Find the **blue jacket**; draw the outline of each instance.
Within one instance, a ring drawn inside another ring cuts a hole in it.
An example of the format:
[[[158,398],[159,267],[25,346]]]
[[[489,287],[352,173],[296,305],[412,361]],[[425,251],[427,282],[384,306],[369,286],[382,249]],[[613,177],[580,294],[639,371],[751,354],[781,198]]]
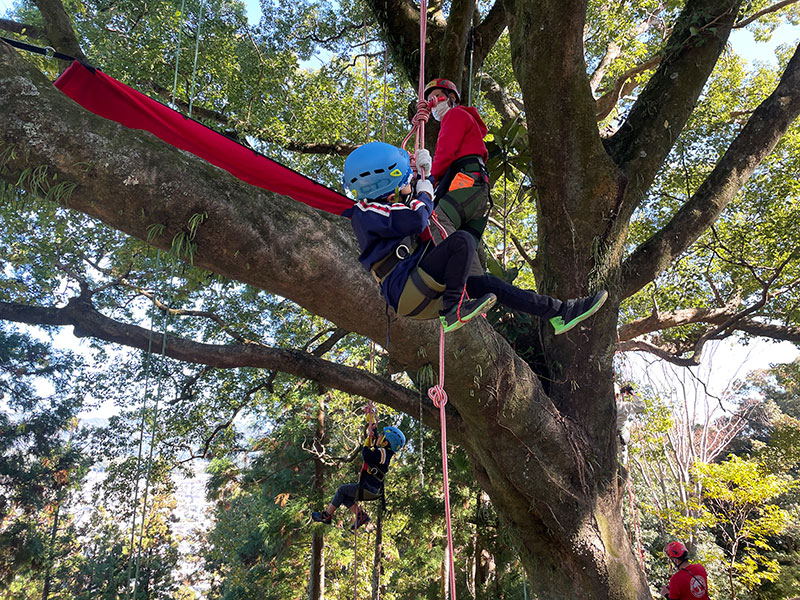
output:
[[[359,261],[365,269],[370,270],[371,266],[394,251],[403,239],[411,235],[420,235],[427,227],[429,218],[433,210],[433,201],[426,193],[422,193],[407,203],[396,202],[394,196],[383,200],[363,200],[343,212],[343,216],[349,217],[361,250]],[[401,294],[410,273],[420,260],[425,245],[421,243],[413,254],[399,263],[383,281],[381,291],[388,304],[396,309]]]
[[[363,485],[375,493],[379,493],[384,486],[385,475],[388,473],[390,462],[394,452],[388,447],[366,447],[362,448],[362,454],[363,462],[359,480]],[[380,474],[375,476],[369,472],[376,469]]]

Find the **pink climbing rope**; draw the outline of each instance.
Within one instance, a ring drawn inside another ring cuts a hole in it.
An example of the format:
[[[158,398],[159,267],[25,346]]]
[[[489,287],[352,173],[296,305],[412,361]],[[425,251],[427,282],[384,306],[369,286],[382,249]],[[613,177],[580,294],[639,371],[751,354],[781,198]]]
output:
[[[420,0],[420,60],[419,81],[417,111],[412,120],[413,124],[411,129],[402,142],[401,147],[404,150],[412,135],[415,135],[415,153],[410,153],[412,165],[415,167],[415,158],[416,150],[424,148],[425,128],[425,123],[428,121],[430,114],[428,102],[424,100],[425,77],[425,59],[427,12],[427,0]]]
[[[358,575],[357,571],[358,567],[357,542],[358,518],[359,508],[356,501],[356,507],[357,509],[355,514],[354,529],[354,561],[353,565],[354,573],[354,600],[358,600],[357,583],[358,585]]]
[[[439,383],[428,390],[428,394],[434,405],[439,408],[440,420],[443,478],[446,524],[447,529],[449,564],[450,585],[451,599],[456,600],[456,593],[454,561],[452,527],[451,518],[447,456],[446,421],[445,406],[447,402],[447,395],[444,389],[444,328],[440,325],[439,356]]]

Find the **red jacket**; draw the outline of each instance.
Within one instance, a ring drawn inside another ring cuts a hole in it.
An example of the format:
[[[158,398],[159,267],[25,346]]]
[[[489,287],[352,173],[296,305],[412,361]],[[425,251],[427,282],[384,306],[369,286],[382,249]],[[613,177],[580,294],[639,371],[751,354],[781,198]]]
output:
[[[432,163],[431,173],[437,183],[456,159],[470,155],[480,155],[487,161],[488,154],[483,138],[487,135],[488,129],[474,107],[468,107],[457,105],[447,111],[442,119],[435,152]]]
[[[669,600],[710,600],[707,591],[707,574],[705,568],[700,564],[690,564],[686,567],[681,569],[672,576],[669,583]]]

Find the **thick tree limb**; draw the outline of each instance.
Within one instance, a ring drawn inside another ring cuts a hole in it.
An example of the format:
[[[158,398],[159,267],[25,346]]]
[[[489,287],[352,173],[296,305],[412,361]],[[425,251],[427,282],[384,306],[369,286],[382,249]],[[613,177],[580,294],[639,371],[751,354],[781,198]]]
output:
[[[0,29],[17,34],[26,36],[31,38],[42,39],[46,38],[44,30],[36,26],[0,18]]]
[[[496,43],[507,26],[505,7],[502,0],[496,0],[483,20],[474,30],[474,47],[473,66],[476,71],[480,69],[487,56]]]
[[[631,183],[626,194],[636,204],[644,195],[684,127],[708,78],[725,46],[741,2],[737,0],[689,0],[681,14],[666,45],[661,63],[634,104],[626,120],[614,136],[607,141],[607,148],[614,161],[628,173]]]
[[[658,312],[650,316],[627,323],[621,326],[619,330],[619,339],[623,342],[632,341],[641,336],[674,327],[699,323],[706,323],[719,326],[730,320],[733,315],[729,309],[685,309],[671,312]],[[731,329],[735,331],[740,331],[754,336],[800,343],[800,327],[783,325],[759,321],[752,318],[746,318],[737,322]]]
[[[735,23],[734,28],[740,28],[744,27],[763,16],[777,11],[786,6],[797,3],[799,0],[782,0],[782,1],[758,11],[749,17]]]
[[[36,4],[42,15],[45,25],[46,36],[52,46],[60,52],[80,60],[87,60],[75,35],[71,20],[67,14],[60,0],[36,0]]]
[[[760,163],[772,150],[800,113],[800,46],[789,62],[776,90],[761,103],[704,182],[671,220],[660,231],[634,251],[624,264],[621,284],[623,297],[628,297],[640,289],[664,270],[711,226]]]
[[[607,92],[597,99],[596,115],[598,121],[602,120],[608,116],[619,101],[623,97],[630,93],[641,84],[634,78],[638,75],[657,66],[661,59],[661,55],[658,54],[629,69],[618,78],[615,83],[613,89]]]
[[[176,360],[226,369],[248,367],[280,371],[319,382],[324,385],[367,398],[409,414],[416,414],[419,410],[419,398],[417,393],[380,376],[361,370],[327,361],[307,352],[271,347],[253,343],[229,345],[206,344],[167,335],[163,348],[166,356]],[[75,298],[63,308],[44,308],[0,301],[0,319],[35,325],[60,326],[73,326],[76,337],[90,337],[145,351],[150,347],[162,348],[164,337],[162,333],[138,326],[121,323],[105,316],[86,300]],[[423,421],[432,428],[438,427],[438,410],[426,403],[423,408]],[[453,418],[453,436],[464,435],[458,415],[453,410],[448,416],[448,429]]]
[[[442,77],[453,81],[461,91],[463,87],[464,60],[453,60],[454,57],[465,57],[473,13],[475,9],[475,0],[453,0],[442,40],[437,52],[439,59],[433,71],[426,71],[426,80],[435,77]]]
[[[500,114],[505,124],[512,121],[518,117],[524,108],[522,102],[510,96],[505,89],[496,81],[492,77],[485,73],[478,74],[480,88],[484,93],[495,109]]]
[[[611,41],[607,46],[604,54],[591,76],[589,81],[591,90],[593,94],[596,92],[605,74],[607,69],[621,54],[621,48],[616,42]]]

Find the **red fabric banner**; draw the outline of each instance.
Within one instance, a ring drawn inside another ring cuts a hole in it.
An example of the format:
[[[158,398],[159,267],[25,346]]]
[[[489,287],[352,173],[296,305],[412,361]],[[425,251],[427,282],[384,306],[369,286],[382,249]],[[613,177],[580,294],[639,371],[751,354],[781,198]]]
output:
[[[55,82],[55,86],[86,109],[100,116],[117,122],[129,128],[149,131],[167,143],[191,153],[227,171],[244,182],[291,198],[327,212],[338,214],[353,206],[353,200],[218,133],[97,70],[93,71],[75,61]]]

